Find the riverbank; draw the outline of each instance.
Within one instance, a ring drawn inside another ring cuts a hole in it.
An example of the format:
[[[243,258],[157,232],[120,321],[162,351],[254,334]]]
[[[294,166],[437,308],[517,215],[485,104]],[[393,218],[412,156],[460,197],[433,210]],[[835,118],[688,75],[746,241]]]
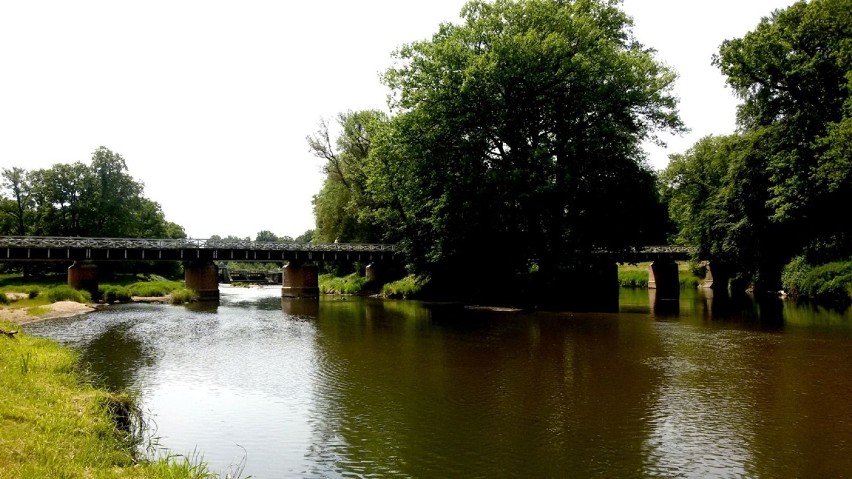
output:
[[[13,335],[0,335],[0,458],[0,477],[64,477],[143,478],[216,477],[206,472],[204,464],[192,464],[186,457],[167,454],[152,462],[139,453],[147,431],[133,396],[126,393],[114,393],[92,386],[76,352],[45,339],[34,338],[21,331]],[[79,314],[80,307],[60,303],[50,314]],[[13,330],[16,324],[0,320],[0,329]]]

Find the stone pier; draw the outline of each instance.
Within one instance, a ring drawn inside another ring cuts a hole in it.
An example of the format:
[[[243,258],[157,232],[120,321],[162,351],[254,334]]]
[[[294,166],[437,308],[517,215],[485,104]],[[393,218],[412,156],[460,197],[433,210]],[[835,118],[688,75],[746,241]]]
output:
[[[649,265],[649,273],[648,288],[656,290],[656,299],[679,299],[680,287],[678,269],[677,263],[671,260],[659,259]]]
[[[308,262],[300,262],[292,261],[282,268],[282,297],[290,298],[319,297],[318,276],[318,268],[316,264]]]
[[[68,268],[67,281],[68,286],[75,289],[88,291],[93,297],[93,299],[97,299],[98,289],[98,270],[96,264],[86,261],[76,261]]]
[[[193,290],[201,301],[214,301],[219,299],[218,281],[219,277],[218,272],[218,266],[211,261],[200,261],[184,263],[185,279],[186,288]]]

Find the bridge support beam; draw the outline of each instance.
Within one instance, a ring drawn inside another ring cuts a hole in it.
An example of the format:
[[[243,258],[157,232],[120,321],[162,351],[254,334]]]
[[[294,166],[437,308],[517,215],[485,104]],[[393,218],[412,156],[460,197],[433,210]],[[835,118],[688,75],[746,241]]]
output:
[[[97,299],[98,289],[98,271],[97,267],[94,263],[86,261],[76,261],[68,268],[67,279],[68,286],[74,289],[87,291],[92,295],[93,299]]]
[[[677,263],[669,259],[658,259],[649,265],[649,273],[648,288],[656,290],[656,299],[674,299],[679,298],[680,287],[678,269]]]
[[[292,261],[282,268],[282,297],[291,298],[319,297],[318,276],[318,269],[316,264],[308,262],[307,263]]]
[[[187,289],[193,290],[201,301],[214,301],[219,299],[218,280],[218,266],[211,261],[198,261],[196,262],[189,262],[184,264],[185,278],[185,284]]]

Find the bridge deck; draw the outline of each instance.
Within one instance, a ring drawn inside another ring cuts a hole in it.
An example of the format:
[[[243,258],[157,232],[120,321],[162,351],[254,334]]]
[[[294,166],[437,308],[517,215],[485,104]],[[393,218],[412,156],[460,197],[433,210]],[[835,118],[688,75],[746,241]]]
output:
[[[152,239],[11,236],[0,236],[0,261],[75,261],[80,260],[103,261],[232,261],[275,262],[299,260],[335,260],[372,261],[393,258],[396,252],[395,245],[379,244],[324,243],[281,243],[200,239]]]

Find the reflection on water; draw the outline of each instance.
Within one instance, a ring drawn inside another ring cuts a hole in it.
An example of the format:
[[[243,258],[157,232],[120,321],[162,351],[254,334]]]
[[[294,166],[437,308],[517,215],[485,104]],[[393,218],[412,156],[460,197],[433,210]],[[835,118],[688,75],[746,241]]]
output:
[[[84,359],[109,387],[138,389],[157,424],[162,444],[178,453],[200,450],[216,471],[247,457],[246,473],[256,477],[560,477],[852,476],[852,360],[852,315],[778,301],[758,305],[748,299],[684,291],[679,301],[657,300],[651,290],[622,290],[619,313],[528,313],[470,310],[458,306],[364,299],[281,300],[279,288],[222,288],[221,302],[201,308],[160,305],[124,305],[76,318],[31,325],[30,332],[55,338],[80,349]]]

